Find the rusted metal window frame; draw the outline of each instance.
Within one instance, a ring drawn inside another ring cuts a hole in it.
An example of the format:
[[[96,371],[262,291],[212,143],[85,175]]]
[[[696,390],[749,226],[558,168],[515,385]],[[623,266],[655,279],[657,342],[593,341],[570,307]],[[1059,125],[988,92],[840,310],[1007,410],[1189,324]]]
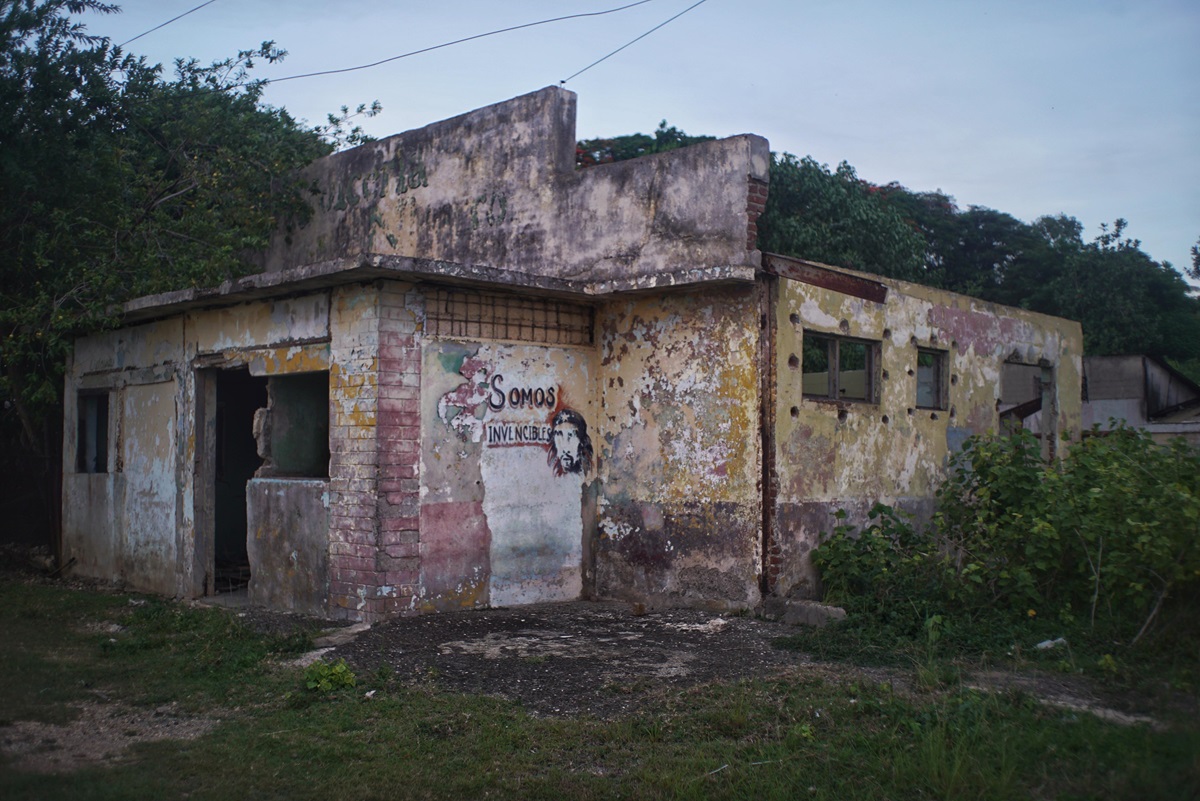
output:
[[[861,403],[879,405],[879,368],[882,342],[875,340],[852,337],[805,329],[802,333],[801,364],[802,382],[804,369],[803,360],[804,345],[811,339],[824,340],[827,344],[827,393],[815,393],[803,392],[802,396],[806,400],[837,403]],[[846,397],[841,394],[843,388],[839,387],[841,342],[865,345],[865,397]]]
[[[915,367],[916,389],[914,403],[916,408],[930,410],[946,410],[949,406],[948,388],[949,368],[949,351],[935,348],[917,347],[917,363]],[[935,385],[933,389],[934,403],[930,405],[920,403],[921,397],[921,372],[920,359],[921,355],[928,355],[934,358],[934,366]]]

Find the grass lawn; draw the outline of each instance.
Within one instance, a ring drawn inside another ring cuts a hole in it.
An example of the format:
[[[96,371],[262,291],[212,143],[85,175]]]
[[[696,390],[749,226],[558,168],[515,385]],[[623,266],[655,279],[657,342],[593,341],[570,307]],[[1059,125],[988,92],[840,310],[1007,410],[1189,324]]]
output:
[[[1200,723],[1169,719],[1163,728],[1109,724],[1092,715],[1044,706],[1028,695],[977,693],[951,681],[908,693],[829,668],[788,678],[709,685],[650,694],[636,714],[614,720],[534,718],[507,701],[440,691],[433,677],[423,684],[404,684],[385,672],[358,677],[355,686],[325,692],[306,689],[304,671],[281,663],[307,646],[306,636],[258,636],[229,613],[133,596],[0,579],[0,676],[0,735],[7,756],[0,757],[0,799],[29,799],[512,798],[997,799],[1195,799],[1200,791]],[[126,710],[131,721],[207,721],[188,737],[135,743],[112,758],[83,763],[71,772],[45,773],[25,768],[9,743],[40,720],[40,741],[24,745],[44,756],[62,744],[50,733],[86,725],[86,737],[102,743],[138,733],[89,723],[89,713]]]

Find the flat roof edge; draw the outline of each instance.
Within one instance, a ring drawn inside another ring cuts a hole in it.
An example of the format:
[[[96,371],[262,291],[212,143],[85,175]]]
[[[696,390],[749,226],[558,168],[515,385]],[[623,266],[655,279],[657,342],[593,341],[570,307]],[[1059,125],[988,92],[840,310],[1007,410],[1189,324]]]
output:
[[[226,281],[214,287],[184,289],[137,298],[123,304],[120,311],[124,323],[136,323],[202,308],[230,305],[353,283],[385,279],[443,283],[494,289],[518,290],[579,300],[622,294],[730,283],[753,283],[757,269],[750,264],[688,269],[621,279],[586,281],[544,276],[504,269],[434,260],[376,254],[361,257],[330,260],[274,272],[257,273]]]

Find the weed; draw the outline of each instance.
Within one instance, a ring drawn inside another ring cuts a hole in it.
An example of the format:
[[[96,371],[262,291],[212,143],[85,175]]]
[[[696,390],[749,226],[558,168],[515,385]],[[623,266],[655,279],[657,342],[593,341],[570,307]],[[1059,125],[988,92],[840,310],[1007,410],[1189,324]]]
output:
[[[328,693],[336,690],[350,688],[356,686],[356,677],[342,658],[331,664],[321,660],[317,660],[304,669],[304,683],[307,690],[322,693]]]
[[[381,664],[375,669],[373,679],[377,686],[385,687],[391,684],[395,677],[395,672],[391,665],[385,664]]]

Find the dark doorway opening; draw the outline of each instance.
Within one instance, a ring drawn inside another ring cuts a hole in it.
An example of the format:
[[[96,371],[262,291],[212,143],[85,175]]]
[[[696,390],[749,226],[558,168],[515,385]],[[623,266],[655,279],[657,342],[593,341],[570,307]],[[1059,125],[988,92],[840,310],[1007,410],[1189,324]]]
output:
[[[254,433],[254,417],[256,410],[268,407],[267,378],[251,376],[247,369],[218,370],[216,378],[216,401],[213,464],[215,475],[213,503],[213,529],[214,581],[211,590],[216,593],[227,593],[246,589],[250,579],[250,567],[247,549],[247,484],[261,464]]]

